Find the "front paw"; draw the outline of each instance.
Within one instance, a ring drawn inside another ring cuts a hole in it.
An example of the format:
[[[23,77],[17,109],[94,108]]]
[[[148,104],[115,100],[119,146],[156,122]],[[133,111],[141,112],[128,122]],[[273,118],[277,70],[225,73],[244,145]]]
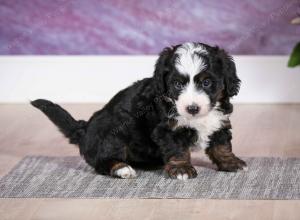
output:
[[[165,168],[166,171],[170,178],[174,179],[185,180],[197,177],[197,172],[193,166],[191,164],[187,163],[184,163],[180,164],[167,164]]]
[[[237,172],[238,170],[242,170],[247,171],[247,166],[246,162],[245,162],[237,157],[232,157],[224,159],[220,162],[217,164],[219,172],[220,171],[233,172]]]

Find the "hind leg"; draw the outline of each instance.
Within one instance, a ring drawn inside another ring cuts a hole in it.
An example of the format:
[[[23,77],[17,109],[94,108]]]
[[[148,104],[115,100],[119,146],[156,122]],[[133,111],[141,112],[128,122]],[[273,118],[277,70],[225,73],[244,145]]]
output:
[[[81,152],[85,159],[99,174],[122,178],[135,178],[136,174],[135,170],[129,165],[128,154],[128,140],[124,138],[123,130],[124,128],[119,126],[122,121],[114,122],[116,121],[111,120],[111,115],[105,112],[96,117],[90,122],[85,139],[82,146],[80,146]]]
[[[129,165],[128,160],[128,150],[127,144],[116,136],[107,136],[104,140],[98,136],[92,134],[93,138],[89,138],[86,142],[86,146],[80,148],[84,150],[80,154],[84,155],[85,159],[95,170],[99,174],[122,178],[135,178],[136,174],[135,170]]]
[[[95,167],[95,170],[99,173],[105,175],[109,175],[115,177],[124,178],[122,179],[134,178],[137,176],[136,171],[129,165],[127,163],[116,160],[112,160],[108,159],[109,160],[102,160],[97,163]]]
[[[129,165],[127,163],[115,160],[100,160],[102,161],[98,161],[95,167],[96,172],[103,175],[108,175],[114,177],[118,177],[123,179],[127,179],[134,178],[137,176],[135,170]]]
[[[135,178],[137,176],[136,172],[131,166],[127,164],[122,162],[117,162],[112,168],[110,172],[111,174],[111,176],[113,176],[125,179],[130,178]]]

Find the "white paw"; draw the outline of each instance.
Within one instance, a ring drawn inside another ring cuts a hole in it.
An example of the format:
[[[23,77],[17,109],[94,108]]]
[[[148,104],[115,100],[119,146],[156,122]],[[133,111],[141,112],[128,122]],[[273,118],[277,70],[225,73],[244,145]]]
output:
[[[242,170],[244,171],[248,171],[248,167],[246,166],[244,166]]]
[[[177,179],[182,180],[187,180],[188,178],[188,174],[178,174],[177,177]]]
[[[119,177],[125,179],[131,178],[135,178],[137,176],[136,172],[132,167],[128,166],[127,166],[116,170],[114,174]]]

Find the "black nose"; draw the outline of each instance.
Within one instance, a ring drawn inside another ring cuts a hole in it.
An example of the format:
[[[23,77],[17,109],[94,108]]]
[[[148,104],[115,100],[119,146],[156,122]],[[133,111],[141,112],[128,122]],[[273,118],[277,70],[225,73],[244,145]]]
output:
[[[193,115],[197,114],[200,110],[200,107],[197,105],[193,104],[193,105],[186,106],[188,107],[186,109],[188,113]]]

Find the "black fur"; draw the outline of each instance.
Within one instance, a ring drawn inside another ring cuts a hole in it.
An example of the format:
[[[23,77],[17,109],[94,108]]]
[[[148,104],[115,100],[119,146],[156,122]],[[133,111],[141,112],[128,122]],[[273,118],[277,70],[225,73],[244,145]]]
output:
[[[182,81],[184,83],[186,79],[178,74],[174,68],[174,60],[176,56],[174,52],[179,45],[164,49],[156,64],[155,72],[153,78],[146,78],[137,82],[116,94],[104,108],[98,111],[86,122],[81,120],[77,121],[67,112],[59,106],[49,101],[40,99],[30,103],[45,113],[48,117],[72,143],[79,146],[80,152],[88,164],[95,168],[95,170],[101,174],[110,174],[111,164],[113,161],[122,162],[129,164],[144,163],[161,165],[166,164],[171,157],[183,155],[197,140],[198,136],[194,128],[182,127],[176,129],[172,129],[172,119],[177,114],[173,104],[174,99],[178,96],[178,92],[173,86],[174,79]],[[212,47],[205,45],[210,54],[206,57],[210,66],[205,74],[209,74],[215,79],[216,83],[209,93],[212,103],[221,102],[220,110],[226,113],[232,113],[232,107],[229,98],[237,94],[239,89],[240,81],[237,77],[235,67],[231,57],[225,52],[216,47]],[[224,139],[227,134],[223,132],[220,138]]]
[[[80,140],[81,141],[83,136],[85,136],[86,126],[86,122],[82,120],[76,121],[68,112],[63,109],[58,105],[46,100],[40,99],[33,101],[30,103],[35,107],[39,109],[46,114],[49,119],[54,123],[65,136],[65,137],[69,138],[71,144],[80,144]]]

